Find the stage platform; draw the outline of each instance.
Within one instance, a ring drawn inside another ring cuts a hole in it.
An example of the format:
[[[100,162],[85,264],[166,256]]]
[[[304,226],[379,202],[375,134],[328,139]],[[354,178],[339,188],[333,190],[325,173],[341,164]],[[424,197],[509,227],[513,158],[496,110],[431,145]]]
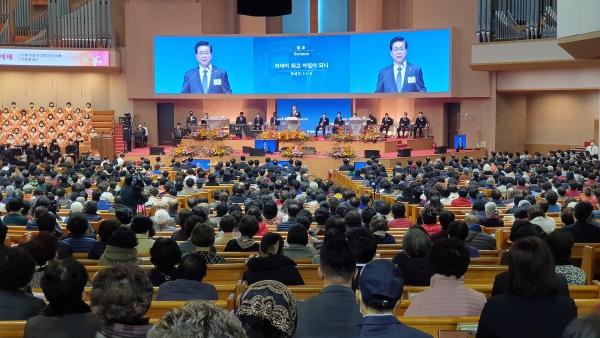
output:
[[[468,150],[461,150],[458,154],[452,149],[448,149],[448,154],[435,154],[433,148],[420,150],[413,150],[411,157],[397,157],[397,151],[389,152],[382,152],[380,162],[387,168],[394,168],[396,161],[401,161],[404,166],[409,159],[415,162],[419,160],[424,162],[427,156],[434,160],[444,155],[449,158],[449,154],[455,154],[460,157],[467,156],[475,158],[486,156],[486,149]],[[308,165],[310,172],[321,178],[327,178],[330,170],[337,169],[342,163],[342,159],[335,159],[327,157],[323,155],[318,154],[305,157],[300,159],[304,165]],[[125,155],[125,160],[139,161],[142,156],[150,159],[153,165],[157,156],[160,156],[163,163],[169,165],[172,157],[169,153],[171,147],[165,147],[165,155],[149,155],[151,148],[137,148]],[[289,159],[281,157],[279,153],[270,154],[265,156],[251,156],[243,154],[240,150],[236,150],[233,154],[219,158],[217,157],[211,158],[211,167],[221,161],[226,161],[234,157],[239,162],[242,155],[246,155],[246,161],[251,160],[258,160],[263,164],[266,156],[281,162],[287,162]],[[373,145],[360,142],[353,142],[352,147],[357,149],[356,145],[360,144],[365,145]],[[355,161],[365,161],[368,159],[360,158],[350,160],[352,164]],[[229,140],[224,143],[229,145],[232,140]],[[422,139],[414,141],[423,141],[428,139]],[[315,141],[319,143],[324,143],[324,141]],[[302,146],[307,146],[305,141]],[[318,150],[324,146],[319,146]],[[183,157],[178,159],[182,161]],[[429,139],[431,143],[433,139]],[[253,140],[249,141],[253,144]]]

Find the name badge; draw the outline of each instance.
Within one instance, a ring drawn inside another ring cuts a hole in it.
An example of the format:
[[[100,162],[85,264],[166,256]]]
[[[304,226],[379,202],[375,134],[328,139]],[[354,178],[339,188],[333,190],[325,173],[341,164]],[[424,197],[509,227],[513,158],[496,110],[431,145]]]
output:
[[[213,82],[214,85],[219,85],[220,87],[221,83],[221,79],[214,79]]]
[[[408,78],[408,82],[409,84],[412,83],[416,83],[416,77],[414,76],[409,76]]]

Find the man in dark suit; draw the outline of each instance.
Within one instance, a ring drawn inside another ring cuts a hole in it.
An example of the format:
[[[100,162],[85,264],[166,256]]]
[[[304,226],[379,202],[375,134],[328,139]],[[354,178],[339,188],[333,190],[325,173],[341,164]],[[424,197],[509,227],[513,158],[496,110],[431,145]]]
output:
[[[417,131],[419,131],[419,138],[422,138],[422,134],[423,128],[427,125],[427,121],[425,117],[423,116],[423,112],[419,112],[419,116],[418,117],[415,121],[415,125],[416,125],[414,133],[415,139],[417,136]]]
[[[372,114],[372,112],[370,112],[368,118],[367,122],[367,126],[373,126],[377,125],[377,118],[375,118]]]
[[[389,129],[393,124],[393,119],[389,117],[389,113],[385,113],[385,115],[382,121],[380,128],[380,133],[384,131],[382,130],[385,130],[385,137],[387,137],[387,132],[388,134]]]
[[[350,286],[356,272],[356,259],[345,240],[337,239],[324,244],[320,253],[320,266],[317,271],[323,281],[324,287],[320,294],[297,303],[298,309],[297,324],[294,338],[308,338],[331,337],[349,330],[359,325],[363,319],[356,301],[356,297]]]
[[[404,38],[399,36],[393,38],[390,42],[390,54],[393,60],[392,64],[380,70],[376,86],[375,92],[380,93],[407,92],[427,92],[424,82],[421,67],[407,62],[406,59],[408,52],[408,43]]]
[[[207,41],[200,41],[195,46],[195,53],[199,66],[187,71],[185,74],[181,93],[202,94],[221,94],[225,93],[230,94],[232,93],[228,79],[228,76],[226,71],[211,64],[212,58],[212,47]]]
[[[343,165],[339,167],[339,171],[355,171],[354,166],[350,165],[349,163],[349,159],[345,158],[343,160]]]
[[[408,116],[407,112],[404,112],[404,116],[400,119],[400,122],[397,131],[397,135],[399,139],[400,137],[400,131],[402,131],[402,138],[406,137],[405,136],[405,132],[409,129],[410,123],[410,118],[408,118]]]
[[[261,130],[263,129],[264,121],[262,117],[261,117],[259,113],[258,112],[255,118],[254,117],[253,126],[253,130]]]
[[[325,130],[327,125],[328,127],[329,123],[329,118],[326,117],[326,113],[322,113],[322,119],[321,117],[315,131],[315,137],[317,137],[319,130],[322,130],[323,136],[324,138],[325,136]]]
[[[421,338],[433,338],[429,334],[402,324],[394,315],[394,311],[396,307],[397,303],[401,301],[404,284],[404,280],[400,268],[387,260],[375,260],[367,264],[362,270],[359,283],[359,289],[355,298],[360,302],[360,307],[363,318],[360,324],[353,329],[342,334],[338,337],[352,338],[353,337],[367,337],[390,338],[402,337]]]
[[[334,125],[332,129],[332,131],[334,134],[338,132],[338,130],[343,128],[344,124],[344,121],[342,117],[341,112],[339,112],[338,111],[337,116],[334,120]]]
[[[239,115],[236,119],[236,124],[241,124],[245,125],[247,124],[246,119],[246,117],[244,117],[244,113],[242,112],[241,111]]]
[[[189,115],[186,120],[186,126],[196,126],[198,123],[197,118],[193,115],[193,111],[189,111]]]
[[[289,116],[292,117],[294,117],[301,118],[301,114],[299,110],[298,112],[296,105],[293,105],[292,107],[292,111],[291,111]]]
[[[272,154],[272,150],[270,148],[267,144],[267,142],[263,142],[263,149],[265,154]]]
[[[277,112],[273,112],[273,116],[270,119],[270,123],[271,127],[275,126],[279,126],[280,125],[280,121],[278,119]]]
[[[183,134],[184,130],[181,126],[181,123],[177,123],[176,127],[174,129],[174,135],[176,139],[178,135],[178,133],[181,137]],[[181,138],[180,136],[179,138]]]

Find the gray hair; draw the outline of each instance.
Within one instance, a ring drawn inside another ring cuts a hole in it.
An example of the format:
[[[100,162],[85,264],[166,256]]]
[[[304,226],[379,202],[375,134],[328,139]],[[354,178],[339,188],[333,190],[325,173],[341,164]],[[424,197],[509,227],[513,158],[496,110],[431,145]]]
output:
[[[33,190],[33,186],[29,184],[27,184],[23,186],[23,192],[27,194],[30,194]]]
[[[305,199],[306,200],[304,195],[299,194],[299,195],[296,196],[294,200],[295,200],[302,205],[305,203]]]
[[[70,209],[71,213],[83,212],[83,207],[82,203],[76,201],[76,202],[71,203]]]
[[[159,209],[161,210],[156,210],[154,217],[154,222],[158,225],[163,225],[167,224],[171,217],[167,211],[163,209]]]
[[[10,185],[8,186],[7,186],[5,190],[6,194],[6,196],[13,196],[14,194],[14,190],[15,190],[14,186]]]
[[[430,248],[431,244],[430,238],[427,233],[421,229],[414,227],[410,227],[407,231],[403,237],[402,240],[403,249],[409,257],[421,257],[426,256]]]
[[[493,202],[489,202],[485,204],[485,211],[486,215],[491,216],[498,216],[500,213],[495,203]]]
[[[101,200],[108,202],[110,202],[110,201],[113,197],[113,195],[112,194],[108,192],[105,192],[101,194],[100,199]]]
[[[150,330],[147,335],[148,338],[181,337],[189,337],[193,335],[195,337],[208,337],[243,338],[247,337],[240,321],[235,317],[230,314],[224,309],[211,302],[199,301],[194,301],[187,303],[181,307],[169,310]],[[210,326],[205,324],[210,322]]]
[[[384,231],[388,231],[389,229],[388,221],[386,217],[382,215],[375,215],[371,220],[370,225],[369,223],[370,230],[371,232]]]

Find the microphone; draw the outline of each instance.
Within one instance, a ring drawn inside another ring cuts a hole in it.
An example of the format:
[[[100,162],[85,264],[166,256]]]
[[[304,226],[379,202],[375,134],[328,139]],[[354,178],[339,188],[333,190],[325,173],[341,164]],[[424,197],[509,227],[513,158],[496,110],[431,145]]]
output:
[[[388,71],[384,77],[383,77],[381,81],[377,83],[376,89],[375,92],[379,92],[378,91],[379,86],[383,84],[384,81],[392,70],[394,69],[393,64],[392,66]],[[383,93],[383,90],[382,91]]]
[[[195,76],[199,76],[199,70],[198,72],[199,66],[195,68],[197,70],[192,77],[190,77],[186,83],[185,82],[182,88],[181,93],[191,93],[191,89],[188,86],[191,81]],[[184,91],[186,88],[187,86],[188,88],[189,92]]]

